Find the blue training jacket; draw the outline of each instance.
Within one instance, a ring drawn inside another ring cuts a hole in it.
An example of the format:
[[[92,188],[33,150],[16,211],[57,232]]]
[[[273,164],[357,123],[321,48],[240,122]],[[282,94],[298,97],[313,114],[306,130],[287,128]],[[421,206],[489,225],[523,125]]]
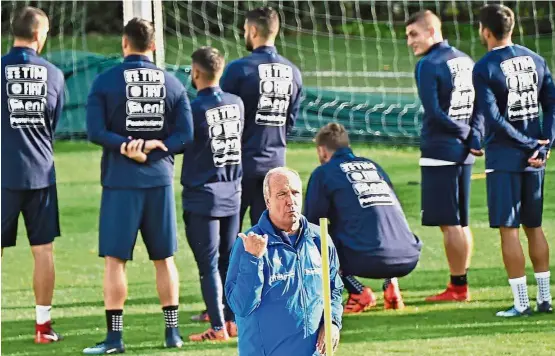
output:
[[[320,238],[318,226],[309,223],[305,218],[301,216],[301,229],[293,247],[284,241],[288,240],[284,232],[277,230],[269,219],[268,211],[265,211],[257,224],[250,231],[260,235],[268,234],[268,246],[266,252],[260,259],[245,251],[242,239],[237,239],[232,252],[226,281],[225,290],[228,303],[235,314],[239,333],[238,346],[240,356],[302,356],[319,355],[316,349],[317,338],[320,326],[323,325],[323,302],[321,272]],[[328,236],[330,263],[330,273],[333,323],[341,329],[343,284],[339,274],[339,263],[336,250],[332,240]]]

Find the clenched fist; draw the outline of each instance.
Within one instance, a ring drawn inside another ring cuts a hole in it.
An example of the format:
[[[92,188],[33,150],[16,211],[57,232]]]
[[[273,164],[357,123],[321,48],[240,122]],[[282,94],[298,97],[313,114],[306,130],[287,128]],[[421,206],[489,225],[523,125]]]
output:
[[[250,231],[248,235],[242,234],[244,233],[239,233],[239,237],[243,240],[245,251],[253,255],[258,258],[262,257],[266,251],[268,236],[266,235],[261,236],[256,234]]]

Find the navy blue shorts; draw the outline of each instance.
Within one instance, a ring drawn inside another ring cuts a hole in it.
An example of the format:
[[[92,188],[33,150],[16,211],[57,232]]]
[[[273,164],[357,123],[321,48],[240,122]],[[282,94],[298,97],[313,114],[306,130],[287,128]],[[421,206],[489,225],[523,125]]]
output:
[[[139,229],[151,260],[161,260],[173,256],[177,249],[176,226],[176,219],[173,186],[168,186],[142,189],[119,189],[103,188],[100,212],[99,235],[99,257],[111,256],[123,260],[132,260],[134,247]]]
[[[490,227],[494,228],[505,227],[519,228],[521,224],[530,228],[540,227],[542,224],[543,200],[544,176],[546,171],[542,170],[534,172],[508,172],[498,171],[488,172],[486,176],[487,188],[487,195]]]
[[[418,263],[420,255],[419,253],[413,256],[394,258],[390,258],[379,256],[372,256],[367,254],[363,254],[348,248],[336,246],[340,263],[341,275],[346,276],[350,275],[358,277],[374,279],[393,278],[398,278],[406,276],[414,270]]]
[[[22,212],[26,228],[29,241],[31,246],[42,245],[52,243],[56,237],[60,236],[59,214],[58,207],[57,191],[56,184],[45,188],[33,190],[13,190],[2,188],[1,193],[1,230],[1,248],[15,246],[17,235],[19,214]]]
[[[472,165],[450,165],[446,166],[421,166],[421,197],[422,225],[427,226],[468,226],[469,220],[470,190]]]

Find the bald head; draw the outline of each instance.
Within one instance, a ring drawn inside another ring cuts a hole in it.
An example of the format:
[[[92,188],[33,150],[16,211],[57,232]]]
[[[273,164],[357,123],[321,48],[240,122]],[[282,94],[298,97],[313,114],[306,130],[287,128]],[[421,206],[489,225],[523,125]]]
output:
[[[431,10],[424,10],[413,14],[409,18],[406,22],[407,45],[413,49],[414,54],[418,56],[426,54],[430,47],[436,43],[443,41],[443,38],[441,30],[441,21]]]

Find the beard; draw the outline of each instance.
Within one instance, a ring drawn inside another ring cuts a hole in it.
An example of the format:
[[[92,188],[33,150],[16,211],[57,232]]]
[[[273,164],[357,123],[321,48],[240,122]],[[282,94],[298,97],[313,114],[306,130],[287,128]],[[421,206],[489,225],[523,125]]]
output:
[[[247,51],[252,52],[253,50],[253,45],[251,40],[250,37],[247,37],[245,41],[245,47]]]

